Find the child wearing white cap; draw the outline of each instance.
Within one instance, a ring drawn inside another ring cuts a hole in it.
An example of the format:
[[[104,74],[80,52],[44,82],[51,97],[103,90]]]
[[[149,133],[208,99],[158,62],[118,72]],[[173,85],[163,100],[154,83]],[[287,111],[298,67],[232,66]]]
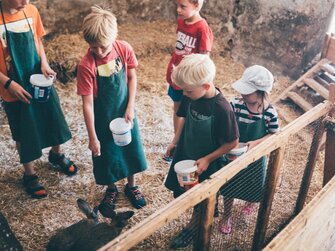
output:
[[[236,116],[240,134],[240,142],[247,143],[248,151],[279,130],[278,117],[275,107],[269,103],[268,96],[272,89],[274,80],[272,73],[264,67],[259,65],[253,65],[245,70],[241,78],[233,84],[233,88],[240,93],[242,97],[234,99],[231,103]],[[222,187],[221,192],[224,197],[224,207],[225,211],[219,229],[223,234],[229,234],[232,230],[231,212],[234,198],[245,200],[246,203],[242,211],[246,216],[252,214],[256,202],[260,202],[262,198],[265,179],[266,163],[266,159],[264,155],[263,157],[249,165],[249,166],[238,173],[235,177]]]

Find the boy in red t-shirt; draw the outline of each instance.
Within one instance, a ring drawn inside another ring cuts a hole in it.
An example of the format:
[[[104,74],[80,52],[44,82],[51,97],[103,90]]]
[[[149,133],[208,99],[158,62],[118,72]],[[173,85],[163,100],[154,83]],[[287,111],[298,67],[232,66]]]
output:
[[[107,217],[113,214],[116,199],[119,192],[114,182],[127,178],[128,182],[124,188],[125,194],[136,208],[141,208],[145,206],[146,202],[135,181],[135,174],[144,171],[147,167],[134,108],[137,83],[136,69],[138,62],[132,47],[125,41],[117,40],[117,24],[115,16],[109,11],[97,6],[92,6],[91,13],[86,16],[83,22],[83,32],[85,41],[89,44],[89,49],[78,66],[77,85],[78,89],[77,93],[82,96],[83,104],[83,111],[89,139],[89,148],[92,152],[94,178],[97,184],[107,186],[105,195],[98,208],[102,215]],[[122,116],[128,122],[132,124],[131,135],[131,141],[128,145],[120,146],[115,144],[109,126],[111,121]]]
[[[178,117],[176,114],[179,108],[183,92],[171,79],[171,75],[173,67],[177,66],[185,55],[194,53],[207,54],[212,50],[213,42],[213,34],[206,20],[201,17],[200,12],[203,4],[203,0],[176,0],[177,8],[178,17],[177,22],[177,37],[176,46],[171,59],[168,65],[166,79],[169,85],[168,94],[174,102],[173,111],[173,119],[174,131],[175,133],[183,118]],[[164,160],[171,161],[172,157],[167,151],[164,156]]]

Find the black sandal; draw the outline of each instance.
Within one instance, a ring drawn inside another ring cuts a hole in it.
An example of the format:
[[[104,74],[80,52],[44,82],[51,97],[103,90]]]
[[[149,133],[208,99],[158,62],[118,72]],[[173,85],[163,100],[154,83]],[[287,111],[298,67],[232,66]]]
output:
[[[48,159],[51,164],[62,171],[64,173],[69,176],[75,175],[77,173],[78,169],[77,167],[70,159],[66,158],[64,154],[61,154],[55,153],[50,150]]]
[[[41,199],[47,197],[47,192],[43,185],[40,184],[39,181],[37,174],[29,175],[24,174],[23,179],[23,184],[27,192],[32,198]]]

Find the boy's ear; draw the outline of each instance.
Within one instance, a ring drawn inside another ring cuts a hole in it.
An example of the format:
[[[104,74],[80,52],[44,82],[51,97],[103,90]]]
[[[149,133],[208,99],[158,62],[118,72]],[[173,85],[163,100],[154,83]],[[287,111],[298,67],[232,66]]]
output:
[[[205,90],[208,91],[210,88],[210,84],[208,83],[206,83],[202,85]]]

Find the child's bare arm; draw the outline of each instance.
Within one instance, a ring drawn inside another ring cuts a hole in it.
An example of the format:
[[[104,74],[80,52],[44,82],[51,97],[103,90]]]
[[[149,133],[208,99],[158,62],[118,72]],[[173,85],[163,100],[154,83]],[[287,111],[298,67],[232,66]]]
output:
[[[135,68],[131,69],[128,69],[127,75],[128,79],[128,103],[126,111],[125,116],[126,121],[130,121],[133,125],[134,114],[135,104],[135,100],[137,84],[137,76]]]
[[[206,170],[208,169],[209,164],[223,155],[227,153],[232,149],[236,147],[239,141],[239,139],[237,139],[233,141],[232,142],[226,143],[219,147],[218,149],[211,153],[197,160],[195,164],[197,165],[197,173],[200,174]]]
[[[175,135],[172,141],[168,147],[165,155],[168,156],[172,156],[175,149],[179,140],[181,133],[185,123],[185,118],[183,118],[180,120],[180,124],[177,129],[175,133]]]
[[[256,146],[266,139],[270,137],[273,134],[271,133],[268,134],[261,138],[256,140],[250,141],[247,142],[248,147],[248,151]]]
[[[83,110],[84,118],[88,134],[89,140],[89,148],[92,152],[93,156],[99,156],[100,154],[100,143],[97,137],[94,125],[94,121],[93,102],[93,94],[88,95],[82,96],[83,106]]]
[[[41,38],[39,38],[39,47],[40,53],[39,55],[41,59],[41,70],[44,75],[45,76],[47,77],[52,76],[56,76],[56,72],[51,69],[47,60],[43,44]]]

